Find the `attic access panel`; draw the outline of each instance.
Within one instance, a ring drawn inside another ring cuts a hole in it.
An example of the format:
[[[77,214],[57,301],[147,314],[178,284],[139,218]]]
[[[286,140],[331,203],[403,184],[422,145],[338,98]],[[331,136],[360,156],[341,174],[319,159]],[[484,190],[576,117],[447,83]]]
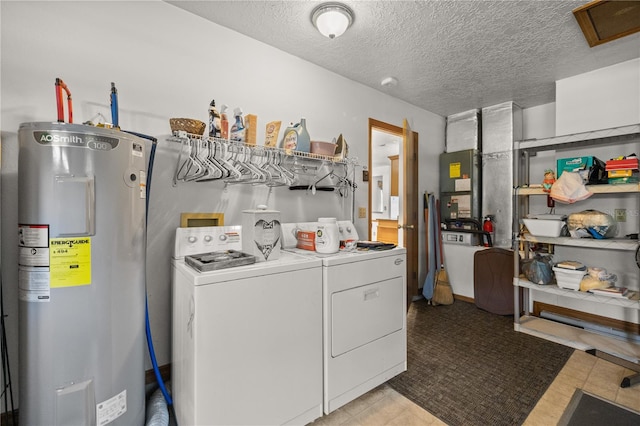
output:
[[[581,28],[590,47],[596,46],[640,31],[640,2],[636,0],[634,1],[618,1],[596,0],[590,2],[572,11]]]

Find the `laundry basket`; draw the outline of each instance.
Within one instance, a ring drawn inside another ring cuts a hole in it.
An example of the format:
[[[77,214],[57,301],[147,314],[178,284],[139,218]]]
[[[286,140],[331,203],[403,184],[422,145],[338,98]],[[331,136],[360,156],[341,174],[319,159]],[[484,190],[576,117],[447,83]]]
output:
[[[486,311],[500,315],[513,315],[514,311],[514,289],[513,285],[514,265],[514,256],[513,251],[501,248],[488,248],[488,249],[477,251],[474,256],[474,300],[477,307]]]

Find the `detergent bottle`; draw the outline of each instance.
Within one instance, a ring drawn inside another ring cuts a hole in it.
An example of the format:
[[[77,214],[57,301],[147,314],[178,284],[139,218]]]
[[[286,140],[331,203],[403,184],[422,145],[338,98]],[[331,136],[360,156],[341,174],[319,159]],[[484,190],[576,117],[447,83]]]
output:
[[[222,104],[224,105],[221,105],[220,115],[221,119],[221,137],[224,139],[229,139],[229,123],[226,111],[227,111],[228,107],[226,104]]]
[[[339,251],[339,231],[336,217],[325,217],[323,218],[318,218],[318,222],[315,241],[316,247],[316,252],[326,254],[335,253]]]
[[[244,143],[246,139],[245,138],[245,133],[246,131],[243,118],[243,112],[241,108],[237,106],[234,110],[235,121],[231,129],[230,138],[232,141]]]
[[[310,152],[310,137],[306,127],[306,119],[303,117],[300,122],[287,128],[284,133],[281,143],[281,147],[289,154],[293,151],[306,152]]]

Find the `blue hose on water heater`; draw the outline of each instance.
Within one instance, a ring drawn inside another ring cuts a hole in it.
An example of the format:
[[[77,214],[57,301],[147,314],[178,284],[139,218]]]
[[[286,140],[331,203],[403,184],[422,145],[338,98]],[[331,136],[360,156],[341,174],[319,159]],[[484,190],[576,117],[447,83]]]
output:
[[[159,370],[155,354],[150,327],[148,305],[148,298],[145,298],[145,326],[146,336],[149,353],[156,379],[164,398],[169,406],[173,406],[173,402],[171,396],[167,390]],[[125,132],[153,141],[150,152],[146,184],[146,201],[145,222],[148,223],[148,216],[150,193],[152,174],[155,157],[155,153],[157,145],[157,139],[153,137],[130,131]]]
[[[146,331],[147,341],[150,355],[155,375],[164,397],[168,405],[172,405],[173,401],[166,388],[163,380],[160,374],[155,354],[152,338],[150,326],[147,301],[145,301]],[[148,224],[148,217],[150,188],[155,152],[157,144],[157,140],[154,139],[150,153],[146,187],[146,221]]]
[[[171,397],[167,390],[160,373],[155,355],[149,319],[148,303],[145,299],[146,335],[149,352],[153,368],[156,378],[167,404],[171,406],[173,402]],[[148,216],[151,182],[152,173],[155,156],[155,152],[157,144],[157,139],[151,139],[153,143],[151,148],[147,175],[146,190],[146,207],[145,220],[148,224]]]

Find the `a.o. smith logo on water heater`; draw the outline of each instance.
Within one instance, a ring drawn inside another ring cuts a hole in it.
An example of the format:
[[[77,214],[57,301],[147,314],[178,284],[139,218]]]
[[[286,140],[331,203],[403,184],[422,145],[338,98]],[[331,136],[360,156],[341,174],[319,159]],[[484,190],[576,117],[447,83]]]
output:
[[[99,151],[110,151],[118,146],[119,140],[115,138],[90,134],[67,132],[35,131],[34,133],[34,137],[37,142],[43,145],[76,147],[87,148]]]

